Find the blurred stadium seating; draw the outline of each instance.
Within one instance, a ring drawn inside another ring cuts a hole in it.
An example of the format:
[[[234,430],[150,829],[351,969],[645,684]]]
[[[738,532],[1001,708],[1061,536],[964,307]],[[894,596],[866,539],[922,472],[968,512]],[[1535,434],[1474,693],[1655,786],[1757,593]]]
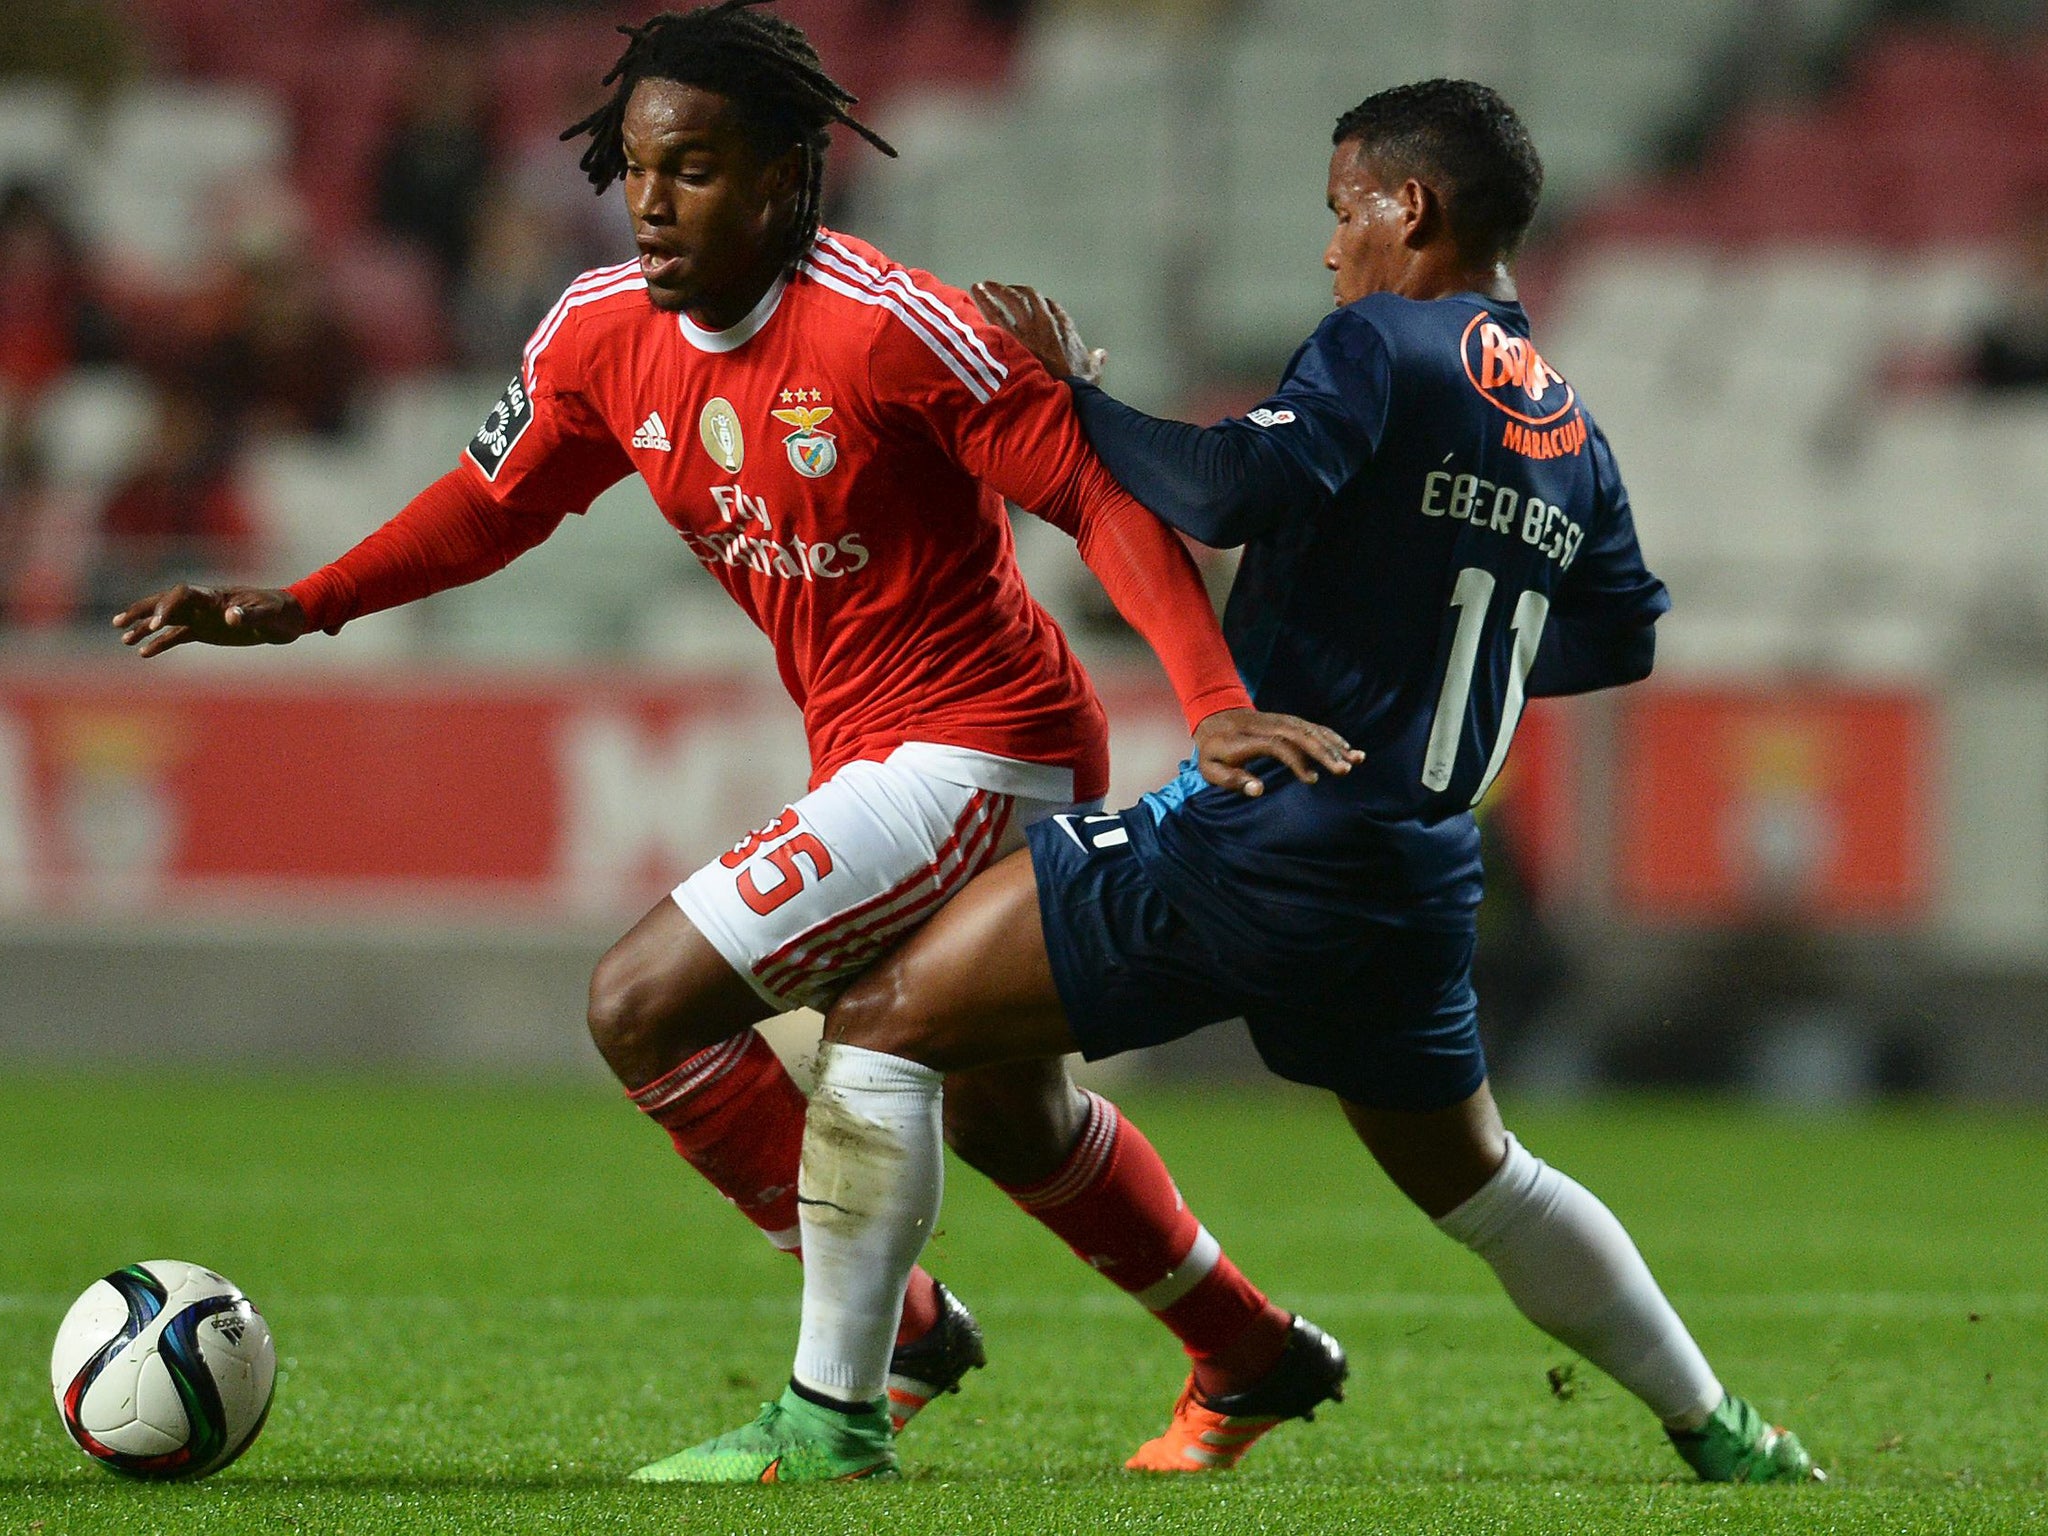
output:
[[[1321,149],[1335,111],[1369,89],[1491,55],[1546,151],[1553,208],[1536,258],[1547,341],[1621,445],[1652,546],[1689,591],[1668,658],[1678,667],[1843,666],[1859,671],[1938,669],[1980,597],[2048,593],[2024,529],[2043,420],[2024,403],[1980,411],[1956,390],[1900,387],[1953,367],[1998,301],[2009,249],[2048,177],[2048,41],[2015,46],[1953,27],[1880,31],[1842,55],[1839,84],[1812,99],[1752,101],[1720,121],[1698,166],[1652,175],[1642,161],[1739,34],[1740,6],[1700,0],[1649,11],[1599,0],[1552,0],[1518,10],[1510,26],[1460,30],[1457,5],[1068,6],[1050,9],[1015,42],[956,4],[907,7],[888,25],[871,25],[857,2],[790,4],[843,75],[872,93],[905,158],[885,168],[842,153],[852,224],[955,281],[1000,272],[1058,292],[1110,345],[1120,389],[1159,408],[1209,396],[1217,383],[1266,378],[1324,302]],[[264,575],[285,577],[369,526],[444,466],[503,359],[475,358],[480,376],[448,376],[453,324],[429,262],[374,220],[376,160],[419,63],[418,24],[352,1],[147,0],[160,70],[91,109],[55,81],[0,86],[0,179],[35,179],[72,195],[75,229],[130,308],[155,308],[266,219],[320,263],[328,297],[363,353],[365,402],[346,443],[252,442],[247,465],[274,534]],[[482,38],[496,145],[507,156],[551,133],[592,94],[612,22],[632,6],[532,10]],[[116,367],[68,383],[49,402],[40,431],[60,480],[98,490],[119,475],[145,384]],[[681,561],[613,557],[657,546],[605,528],[563,607],[617,579],[641,583],[617,605],[692,585]],[[634,651],[650,641],[635,625],[576,614],[541,626],[569,648]],[[452,603],[418,638],[463,650],[494,605]],[[1937,535],[1922,510],[1942,488],[1977,512]],[[94,144],[94,176],[68,175],[81,142]],[[1369,49],[1329,46],[1346,27],[1370,33]],[[1808,6],[1807,30],[1849,11]]]

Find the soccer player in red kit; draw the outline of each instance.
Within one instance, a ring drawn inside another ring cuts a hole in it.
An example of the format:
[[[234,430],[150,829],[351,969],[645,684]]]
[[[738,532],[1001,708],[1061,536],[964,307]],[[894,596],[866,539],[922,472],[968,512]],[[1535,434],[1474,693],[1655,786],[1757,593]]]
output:
[[[877,145],[799,31],[740,0],[632,28],[606,105],[571,131],[592,138],[582,163],[599,191],[621,180],[640,256],[575,281],[531,336],[516,376],[453,470],[337,562],[284,590],[174,588],[116,616],[125,641],[151,656],[183,643],[280,643],[486,575],[541,541],[613,483],[637,471],[684,542],[772,640],[782,680],[804,712],[813,768],[810,792],[680,884],[602,958],[591,981],[589,1027],[635,1104],[666,1128],[679,1151],[781,1248],[798,1242],[797,1184],[806,1102],[753,1025],[794,1006],[822,1006],[1044,816],[1097,802],[1107,789],[1107,732],[1100,704],[1058,630],[1022,587],[1003,503],[1006,496],[1070,533],[1111,596],[1162,658],[1213,781],[1258,792],[1247,762],[1276,757],[1305,777],[1350,766],[1341,741],[1307,722],[1252,711],[1191,562],[1172,534],[1122,492],[1085,445],[1066,389],[959,292],[817,222],[828,126],[838,121]],[[1059,1064],[993,1068],[948,1084],[946,1128],[954,1148],[1178,1334],[1211,1397],[1255,1390],[1305,1408],[1333,1394],[1344,1364],[1333,1340],[1267,1302],[1184,1207],[1156,1151],[1105,1099],[1079,1091]],[[967,1309],[920,1269],[910,1277],[886,1382],[807,1374],[802,1358],[775,1415],[859,1408],[876,1443],[983,1359]]]

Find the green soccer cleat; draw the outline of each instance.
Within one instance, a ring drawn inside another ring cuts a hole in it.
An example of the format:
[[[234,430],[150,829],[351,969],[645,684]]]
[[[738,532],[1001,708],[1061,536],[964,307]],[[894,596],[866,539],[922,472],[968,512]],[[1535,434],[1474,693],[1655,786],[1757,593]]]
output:
[[[1751,1483],[1826,1481],[1826,1476],[1791,1431],[1769,1424],[1752,1404],[1732,1395],[1727,1395],[1699,1431],[1666,1431],[1675,1449],[1704,1482]]]
[[[752,1423],[643,1467],[630,1474],[633,1481],[648,1482],[739,1483],[820,1482],[896,1477],[898,1471],[888,1413],[880,1406],[852,1415],[817,1406],[787,1388],[778,1401],[766,1405]]]

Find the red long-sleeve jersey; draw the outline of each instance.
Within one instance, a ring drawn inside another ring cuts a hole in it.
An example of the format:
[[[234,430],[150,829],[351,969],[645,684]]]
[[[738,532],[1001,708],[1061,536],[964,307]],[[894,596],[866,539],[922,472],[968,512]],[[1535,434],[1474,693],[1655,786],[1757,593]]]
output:
[[[485,574],[537,542],[625,475],[638,471],[684,542],[772,640],[783,683],[804,712],[816,785],[850,760],[881,757],[912,739],[1072,770],[1076,798],[1096,798],[1107,789],[1107,727],[1099,701],[1056,626],[1023,586],[1003,505],[1005,496],[1072,534],[1118,606],[1160,654],[1191,724],[1215,710],[1249,705],[1193,565],[1175,537],[1121,490],[1086,445],[1068,395],[1009,335],[984,323],[967,296],[848,237],[823,231],[798,270],[734,328],[714,334],[651,306],[636,262],[593,271],[574,282],[528,341],[519,374],[450,475],[351,553],[290,589],[321,628]]]

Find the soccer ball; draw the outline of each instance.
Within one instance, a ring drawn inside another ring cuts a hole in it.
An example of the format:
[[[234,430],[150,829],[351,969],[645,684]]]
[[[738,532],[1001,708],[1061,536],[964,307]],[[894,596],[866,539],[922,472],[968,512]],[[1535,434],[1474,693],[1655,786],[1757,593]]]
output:
[[[196,1478],[220,1470],[246,1449],[260,1431],[270,1405],[275,1377],[275,1351],[267,1323],[238,1288],[210,1269],[179,1261],[155,1260],[127,1266],[94,1283],[73,1304],[59,1328],[50,1364],[53,1393],[66,1431],[87,1455],[114,1472],[140,1479]]]

